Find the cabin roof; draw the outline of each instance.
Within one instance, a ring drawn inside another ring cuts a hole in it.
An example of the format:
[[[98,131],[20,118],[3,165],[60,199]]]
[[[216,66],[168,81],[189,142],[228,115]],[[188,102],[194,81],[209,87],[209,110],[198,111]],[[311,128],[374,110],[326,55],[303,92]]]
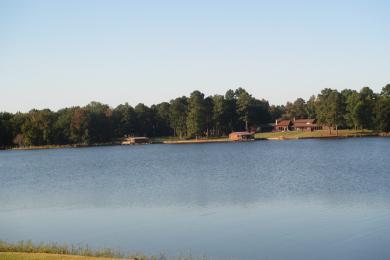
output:
[[[294,121],[294,126],[297,127],[304,127],[317,126],[316,121],[316,119],[299,119]]]
[[[291,120],[280,120],[280,122],[279,120],[275,126],[289,126],[291,124]]]

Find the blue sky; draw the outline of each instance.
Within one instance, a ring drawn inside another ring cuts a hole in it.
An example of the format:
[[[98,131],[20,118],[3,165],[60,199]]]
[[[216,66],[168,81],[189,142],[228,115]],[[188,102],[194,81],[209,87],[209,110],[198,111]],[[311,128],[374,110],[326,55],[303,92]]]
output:
[[[126,102],[135,105],[140,102],[149,105],[185,95],[196,89],[208,95],[225,93],[230,88],[244,87],[257,98],[265,98],[272,104],[281,104],[299,97],[307,98],[326,87],[341,89],[346,88],[359,89],[364,86],[369,86],[377,92],[390,81],[390,1],[177,1],[90,1],[86,0],[46,1],[0,0],[0,111],[27,111],[32,108],[49,108],[55,110],[66,106],[83,105],[95,100],[114,106]]]

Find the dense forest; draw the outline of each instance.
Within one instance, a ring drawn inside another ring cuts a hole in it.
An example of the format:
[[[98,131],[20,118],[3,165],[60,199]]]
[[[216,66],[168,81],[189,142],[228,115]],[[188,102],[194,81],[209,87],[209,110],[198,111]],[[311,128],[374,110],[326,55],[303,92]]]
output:
[[[48,109],[38,110],[34,109],[26,113],[16,113],[0,112],[0,147],[40,145],[84,144],[103,143],[129,135],[154,137],[173,136],[180,138],[223,136],[233,131],[256,129],[260,126],[280,118],[292,119],[309,118],[316,118],[320,124],[336,128],[367,129],[390,132],[390,83],[384,87],[380,93],[374,93],[369,87],[365,87],[358,91],[347,89],[340,92],[334,89],[324,89],[316,96],[312,96],[307,100],[300,98],[285,105],[271,105],[264,99],[256,99],[244,89],[229,90],[223,95],[205,96],[202,92],[196,91],[192,92],[189,97],[179,97],[168,102],[163,102],[149,107],[141,103],[133,107],[126,103],[113,108],[105,104],[93,102],[83,107],[73,107],[61,109],[55,112]]]

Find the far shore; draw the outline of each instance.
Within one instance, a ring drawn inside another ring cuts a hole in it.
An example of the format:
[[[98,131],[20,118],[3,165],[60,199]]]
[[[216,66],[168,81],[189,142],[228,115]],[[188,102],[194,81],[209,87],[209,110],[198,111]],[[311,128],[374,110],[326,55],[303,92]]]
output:
[[[255,137],[256,139],[271,140],[288,140],[311,139],[321,139],[344,138],[367,137],[390,136],[389,133],[380,132],[369,130],[358,130],[342,129],[337,131],[333,129],[330,133],[329,130],[305,131],[296,131],[278,132],[256,133]]]
[[[339,130],[337,134],[334,129],[330,134],[328,130],[320,130],[316,131],[299,131],[277,132],[273,132],[255,133],[255,141],[264,140],[293,140],[316,139],[332,139],[345,138],[368,137],[390,137],[390,133],[371,131],[373,130]],[[189,144],[212,143],[221,143],[234,142],[227,137],[211,138],[183,139],[180,139],[169,137],[164,138],[160,137],[151,139],[151,144]],[[50,145],[34,146],[6,147],[1,149],[6,150],[35,150],[48,149],[71,148],[96,147],[105,146],[111,146],[122,145],[120,141],[114,141],[107,143],[85,144]]]

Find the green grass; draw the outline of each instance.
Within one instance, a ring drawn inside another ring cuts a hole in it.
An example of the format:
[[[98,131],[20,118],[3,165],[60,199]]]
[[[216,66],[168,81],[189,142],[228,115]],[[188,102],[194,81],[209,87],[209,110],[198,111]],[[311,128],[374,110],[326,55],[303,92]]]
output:
[[[116,258],[102,258],[85,256],[67,255],[56,254],[38,253],[29,253],[9,252],[0,252],[0,260],[112,260]]]
[[[34,253],[12,252],[0,252],[0,260],[121,260],[125,259],[130,260],[165,260],[169,259],[163,255],[159,256],[130,256],[123,258],[101,257],[89,256],[71,255],[61,254],[39,253]],[[195,258],[188,256],[178,256],[171,259],[178,260],[194,260]],[[200,260],[207,260],[207,257],[201,257]]]
[[[168,257],[163,254],[155,256],[147,256],[139,253],[135,254],[125,254],[119,251],[110,249],[92,249],[87,246],[61,244],[55,243],[45,244],[43,243],[37,244],[30,241],[23,241],[12,243],[0,240],[0,260],[14,260],[18,259],[27,260],[106,260],[121,259],[144,260],[165,260],[169,259],[182,260],[194,260],[196,259],[207,260],[207,257],[196,258],[190,255],[186,256]]]
[[[151,140],[152,143],[163,143],[165,141],[172,141],[183,140],[178,137],[170,136],[167,136],[163,137],[152,137]]]
[[[72,245],[53,243],[48,244],[42,243],[37,244],[30,241],[21,241],[14,243],[3,241],[0,240],[0,252],[6,252],[37,253],[56,254],[65,255],[78,255],[87,256],[104,257],[119,258],[124,256],[121,252],[110,249],[92,249],[87,246],[76,245]]]
[[[311,138],[324,138],[337,137],[335,129],[334,131],[333,129],[330,135],[328,130],[320,130],[312,132],[306,131],[298,131],[280,132],[258,133],[255,136],[256,139],[290,139]],[[343,137],[364,136],[373,136],[379,134],[375,132],[370,130],[338,130],[338,137]]]

